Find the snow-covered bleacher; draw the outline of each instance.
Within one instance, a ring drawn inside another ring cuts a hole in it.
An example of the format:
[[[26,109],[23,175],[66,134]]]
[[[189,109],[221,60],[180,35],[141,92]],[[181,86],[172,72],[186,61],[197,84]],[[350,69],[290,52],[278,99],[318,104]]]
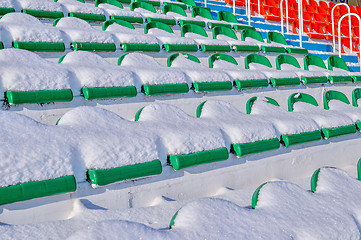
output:
[[[360,74],[350,71],[344,59],[330,55],[325,62],[321,57],[309,53],[307,49],[290,45],[283,35],[276,31],[265,32],[241,23],[231,12],[219,11],[217,21],[211,9],[198,6],[193,0],[171,1],[65,0],[7,0],[0,2],[0,87],[2,108],[0,112],[1,134],[4,140],[0,147],[0,205],[53,195],[68,193],[69,199],[105,194],[109,190],[139,189],[146,194],[153,194],[142,185],[152,184],[157,188],[179,188],[178,197],[186,190],[185,185],[197,178],[197,174],[186,174],[210,172],[198,183],[206,185],[215,170],[215,176],[224,175],[248,160],[249,155],[256,163],[264,157],[273,158],[273,163],[281,162],[284,156],[293,156],[300,161],[313,159],[316,165],[326,161],[314,159],[304,151],[311,148],[316,152],[329,151],[327,158],[338,150],[332,146],[355,148],[361,139],[361,111],[359,107],[361,99]],[[258,195],[273,185],[267,184],[257,190],[254,208],[258,205]],[[176,228],[186,207],[172,220],[171,227]]]

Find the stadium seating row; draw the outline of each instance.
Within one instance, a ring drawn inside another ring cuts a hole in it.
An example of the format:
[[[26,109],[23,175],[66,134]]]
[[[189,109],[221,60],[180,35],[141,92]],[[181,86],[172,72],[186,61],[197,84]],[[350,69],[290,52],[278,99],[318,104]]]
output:
[[[304,71],[300,66],[297,60],[291,55],[281,54],[276,57],[276,69],[272,68],[270,61],[264,56],[252,53],[244,58],[244,68],[231,56],[219,53],[209,56],[209,68],[201,64],[199,59],[193,55],[176,53],[168,56],[167,67],[161,65],[153,58],[147,55],[139,53],[133,53],[125,54],[119,58],[117,66],[111,64],[101,57],[94,53],[79,51],[71,52],[59,59],[59,64],[54,64],[43,59],[36,54],[24,50],[12,49],[2,49],[0,53],[0,59],[4,67],[2,71],[1,90],[6,97],[5,101],[10,104],[42,103],[55,102],[65,102],[72,101],[73,97],[83,95],[86,100],[111,98],[134,97],[141,91],[147,96],[154,95],[187,93],[191,88],[196,92],[223,91],[230,91],[234,86],[239,90],[271,86],[275,88],[281,86],[294,86],[314,84],[359,83],[360,74],[349,72],[345,62],[340,58],[331,55],[328,60],[328,71],[321,57],[307,54],[304,58]],[[17,69],[15,74],[11,74],[10,69]],[[141,62],[142,68],[138,68]]]
[[[354,133],[361,128],[361,112],[358,108],[361,89],[353,90],[353,107],[343,93],[331,90],[324,93],[324,109],[319,107],[314,97],[305,93],[295,93],[290,96],[288,102],[289,111],[283,110],[273,98],[250,98],[247,103],[247,114],[242,113],[227,102],[212,100],[201,103],[197,109],[197,118],[191,117],[176,107],[165,104],[154,104],[148,105],[138,111],[135,117],[136,122],[128,121],[109,111],[94,107],[81,107],[73,109],[61,117],[56,126],[49,126],[38,123],[27,117],[11,112],[1,112],[0,119],[4,124],[10,121],[17,131],[12,128],[2,130],[9,142],[18,141],[17,148],[2,147],[2,153],[7,155],[4,164],[10,163],[6,172],[19,171],[24,174],[11,176],[6,174],[0,188],[2,196],[0,204],[5,204],[49,195],[76,191],[76,182],[87,180],[94,186],[101,186],[116,182],[161,174],[163,165],[168,164],[175,170],[206,163],[227,160],[229,150],[238,157],[278,149],[281,144],[288,147],[298,144],[321,140]],[[84,166],[87,173],[74,177],[74,170],[72,166]],[[36,138],[43,143],[41,151],[31,149],[32,141]],[[167,151],[167,160],[160,158],[158,151]],[[81,158],[72,156],[75,146],[81,154]],[[157,143],[162,142],[164,150],[157,148]],[[72,161],[83,161],[82,165]]]

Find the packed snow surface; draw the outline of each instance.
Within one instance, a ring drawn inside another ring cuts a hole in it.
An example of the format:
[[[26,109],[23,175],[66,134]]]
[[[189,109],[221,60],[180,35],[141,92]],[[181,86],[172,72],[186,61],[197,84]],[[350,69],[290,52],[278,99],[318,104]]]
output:
[[[273,123],[277,130],[280,135],[285,134],[297,134],[307,132],[311,132],[320,129],[316,122],[303,114],[299,113],[289,112],[279,107],[267,102],[268,100],[264,98],[258,98],[253,105],[251,113],[257,116],[262,116],[269,121]]]
[[[71,83],[70,72],[57,64],[49,62],[40,57],[36,54],[28,51],[11,48],[9,49],[4,49],[0,51],[0,61],[2,68],[0,68],[0,74],[1,84],[0,89],[2,92],[7,91],[21,91],[44,90],[50,90],[67,89],[71,88]]]
[[[14,8],[15,6],[13,0],[3,0],[1,1],[0,2],[0,7],[3,8]]]
[[[361,120],[361,111],[359,108],[355,107],[350,104],[347,104],[341,101],[337,100],[331,100],[329,103],[329,107],[331,110],[335,110],[340,112],[345,115],[346,115],[351,118],[354,122],[360,122]]]
[[[250,63],[249,66],[250,69],[259,71],[266,75],[269,78],[280,78],[278,79],[285,78],[298,78],[298,77],[294,71],[276,70],[262,64],[256,63]]]
[[[111,33],[118,42],[117,43],[117,47],[122,43],[144,44],[159,44],[157,38],[154,36],[144,34],[140,33],[135,30],[125,27],[115,23],[116,24],[111,24],[106,30],[106,31]]]
[[[148,34],[152,35],[160,40],[162,44],[178,44],[191,45],[195,44],[194,40],[190,38],[184,37],[178,37],[176,34],[168,32],[164,30],[156,28],[151,28],[153,29],[149,29]]]
[[[96,14],[103,15],[104,13],[103,9],[97,7],[82,3],[76,0],[58,0],[57,2],[62,4],[63,5],[64,5],[68,12],[85,13],[92,14]]]
[[[142,17],[140,18],[144,17],[139,13],[132,11],[121,9],[120,8],[113,5],[107,4],[101,3],[103,4],[99,4],[98,7],[103,9],[109,16],[122,16],[137,17]]]
[[[68,142],[68,132],[55,126],[50,126],[44,125],[22,115],[16,113],[5,111],[0,111],[0,123],[2,127],[0,131],[2,136],[2,143],[0,146],[0,187],[32,181],[37,181],[55,178],[73,174],[73,170],[72,166],[75,157],[72,142]]]
[[[219,69],[224,71],[228,74],[234,79],[232,80],[243,80],[262,79],[267,79],[267,78],[262,72],[254,70],[247,70],[239,66],[229,62],[218,59],[219,60],[214,61],[213,66],[213,68]]]
[[[229,139],[232,144],[255,142],[256,141],[271,139],[277,137],[276,130],[272,123],[266,121],[259,117],[242,113],[236,109],[230,104],[222,101],[208,100],[202,107],[201,119],[208,120],[223,130],[227,135]]]
[[[44,11],[63,12],[62,7],[60,3],[44,0],[17,0],[17,1],[21,6],[24,9],[36,10]]]
[[[187,55],[179,54],[179,56],[173,60],[171,67],[177,68],[183,71],[188,75],[192,82],[220,82],[231,81],[231,79],[225,72],[214,69],[210,69],[206,67],[200,63],[195,62],[189,59]]]
[[[61,63],[61,65],[65,67],[75,73],[77,79],[80,83],[80,86],[78,86],[78,91],[82,87],[105,87],[128,86],[137,86],[140,90],[140,84],[137,84],[134,73],[122,67],[111,64],[97,54],[83,51],[75,51],[67,54]]]
[[[211,122],[195,118],[188,115],[180,109],[171,105],[163,104],[152,104],[143,108],[140,115],[139,120],[141,122],[151,130],[160,136],[163,146],[165,146],[170,155],[186,154],[225,147],[225,143],[220,129]]]
[[[165,67],[161,65],[151,57],[147,55],[139,53],[129,53],[122,59],[121,66],[125,67],[134,71],[140,80],[144,84],[156,85],[165,84],[171,84],[186,83],[187,81],[186,77],[184,73],[178,70]],[[143,68],[139,68],[140,65]]]
[[[288,71],[292,71],[296,73],[298,77],[313,77],[326,76],[328,75],[322,72],[324,71],[311,71],[303,70],[292,65],[291,64],[283,63],[281,66],[281,70],[284,71],[282,70]]]
[[[9,13],[5,15],[0,19],[0,28],[4,29],[9,32],[12,38],[12,41],[29,42],[63,42],[62,33],[57,29],[52,27],[48,27],[48,26],[42,23],[36,18],[30,15],[22,13]]]

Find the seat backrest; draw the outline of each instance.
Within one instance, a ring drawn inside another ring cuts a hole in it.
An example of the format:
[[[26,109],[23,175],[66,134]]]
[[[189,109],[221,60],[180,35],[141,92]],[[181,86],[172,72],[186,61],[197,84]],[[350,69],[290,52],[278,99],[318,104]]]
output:
[[[346,96],[346,95],[341,92],[333,90],[328,90],[330,91],[326,91],[323,96],[324,108],[324,109],[328,110],[329,108],[329,101],[334,100],[338,100],[345,103],[346,104],[351,104]]]
[[[135,29],[133,25],[130,23],[126,21],[117,19],[110,19],[112,20],[108,20],[104,22],[102,26],[102,30],[104,31],[111,25],[115,23],[128,28],[131,29]]]
[[[353,90],[352,95],[352,105],[356,107],[358,107],[358,102],[357,102],[359,98],[360,100],[361,96],[361,88],[357,88]]]
[[[258,98],[257,97],[253,97],[249,99],[246,104],[246,113],[249,114],[251,113],[252,109],[252,108],[254,104]],[[265,97],[266,102],[275,106],[280,106],[277,101],[271,98],[267,97]]]
[[[115,0],[96,0],[95,3],[95,7],[98,7],[99,4],[109,4],[120,8],[123,9],[123,7],[121,3],[119,1]]]
[[[198,7],[192,7],[191,11],[192,15],[192,17],[200,16],[210,20],[214,20],[211,13],[210,8],[202,7],[200,7],[196,6]]]
[[[262,55],[254,54],[250,54],[246,56],[245,61],[245,69],[249,69],[249,64],[254,63],[256,63],[261,64],[270,68],[272,68],[272,66],[270,62],[267,57],[266,57]]]
[[[304,93],[295,93],[291,95],[290,95],[288,99],[288,111],[292,112],[294,109],[293,110],[293,105],[297,102],[301,102],[308,103],[315,106],[319,106],[317,102],[314,97],[308,94]]]
[[[234,31],[230,28],[222,26],[217,26],[212,29],[212,31],[213,39],[217,39],[217,36],[220,35],[224,35],[231,38],[235,40],[239,40],[238,39]]]
[[[304,68],[305,70],[309,70],[309,66],[312,65],[317,66],[322,68],[327,69],[324,62],[323,61],[319,56],[307,54],[304,58]]]
[[[144,29],[144,33],[147,34],[149,30],[155,28],[163,30],[170,33],[174,33],[170,26],[164,23],[158,22],[149,22],[145,24]]]
[[[184,37],[185,37],[187,32],[198,34],[205,37],[209,37],[208,36],[205,30],[201,26],[193,24],[186,24],[181,26],[181,36]]]
[[[276,68],[279,70],[281,70],[281,67],[283,63],[289,64],[297,68],[301,68],[296,58],[291,55],[281,54],[276,57]]]
[[[168,12],[172,12],[176,13],[185,17],[187,17],[187,16],[183,8],[174,4],[166,4],[168,5],[164,5],[162,10],[163,14],[167,14]]]
[[[200,60],[196,57],[190,54],[184,53],[177,53],[170,55],[167,59],[167,66],[170,67],[172,66],[173,61],[177,58],[182,55],[183,56],[187,58],[187,59],[192,61],[196,63],[200,63]]]
[[[244,41],[248,37],[256,40],[263,43],[264,41],[260,33],[255,30],[249,29],[245,29],[241,31],[241,40]]]
[[[333,67],[339,68],[344,70],[349,71],[349,69],[346,64],[344,60],[341,58],[337,56],[330,56],[327,58],[328,68],[329,70],[333,70]]]
[[[225,11],[219,11],[217,14],[217,19],[220,21],[224,21],[232,23],[238,23],[237,18],[236,20],[235,14],[234,16],[231,12]]]
[[[156,13],[156,11],[153,5],[150,4],[145,2],[133,2],[130,6],[130,10],[133,11],[137,8],[141,8],[147,10],[151,12]]]
[[[238,65],[237,61],[231,56],[221,53],[217,53],[212,55],[208,58],[209,66],[209,68],[213,68],[215,60],[216,61],[221,60],[226,61],[235,65]]]
[[[272,31],[268,31],[270,32],[267,32],[267,42],[270,43],[274,42],[286,45],[288,45],[288,44],[285,39],[283,35],[281,33]]]

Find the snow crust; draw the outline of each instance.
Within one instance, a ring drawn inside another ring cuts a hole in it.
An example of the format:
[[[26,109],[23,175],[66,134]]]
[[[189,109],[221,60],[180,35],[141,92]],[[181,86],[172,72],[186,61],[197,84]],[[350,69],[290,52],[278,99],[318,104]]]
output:
[[[273,69],[261,64],[257,63],[251,63],[250,62],[249,67],[251,70],[257,70],[261,72],[267,76],[269,78],[294,78],[298,77],[295,72],[292,71],[278,70]]]
[[[133,164],[141,163],[158,159],[157,146],[157,136],[150,131],[143,124],[136,122],[131,122],[122,118],[114,113],[100,108],[90,107],[78,107],[64,114],[58,123],[59,126],[63,126],[68,128],[72,134],[74,141],[82,159],[87,169],[108,169]]]
[[[118,40],[119,44],[117,44],[117,46],[122,43],[146,44],[159,44],[157,38],[154,36],[143,34],[136,31],[120,25],[118,24],[112,24],[105,30],[110,33],[114,36],[114,39]]]
[[[58,3],[62,4],[66,8],[68,12],[85,13],[94,14],[98,14],[103,15],[104,13],[103,9],[93,6],[82,3],[76,0],[58,0]]]
[[[98,7],[99,8],[103,9],[108,15],[113,16],[121,16],[138,17],[143,17],[141,14],[136,12],[123,9],[121,9],[113,5],[107,4],[101,3],[103,4],[99,4]]]
[[[58,2],[53,2],[45,0],[17,0],[17,1],[21,6],[24,9],[37,10],[46,11],[63,12],[61,4],[57,3]]]
[[[49,62],[40,57],[36,54],[28,51],[12,48],[8,49],[4,49],[0,51],[0,63],[2,67],[0,70],[0,76],[1,82],[0,91],[20,91],[43,90],[48,90],[69,89],[71,85],[70,75],[69,71],[56,64]]]
[[[350,76],[349,72],[345,71],[331,71],[317,66],[311,65],[309,67],[310,72],[311,71],[317,71],[322,72],[326,74],[328,75],[326,76]]]
[[[180,109],[174,106],[166,104],[157,104],[152,104],[144,107],[138,120],[161,137],[162,144],[167,150],[168,154],[172,155],[185,154],[215,149],[225,147],[225,143],[220,129],[210,122],[195,118],[188,115]]]
[[[101,57],[94,53],[87,52],[83,51],[75,51],[67,54],[63,60],[61,64],[71,71],[75,73],[77,79],[80,83],[78,90],[82,87],[104,87],[127,86],[137,86],[138,89],[140,89],[140,85],[135,79],[134,73],[128,70],[123,67],[116,66],[111,64]]]
[[[13,1],[14,0],[2,0],[0,3],[0,7],[3,8],[14,8],[15,6],[15,5]]]
[[[97,30],[91,27],[89,23],[81,19],[73,17],[64,17],[59,20],[56,27],[65,33],[67,38],[75,42],[79,42],[102,43],[114,43],[112,36],[108,32],[102,31]]]
[[[179,37],[173,33],[170,33],[161,29],[153,28],[151,29],[149,29],[148,34],[150,34],[159,39],[162,44],[179,44],[192,45],[196,43],[192,40],[194,39],[183,37]]]
[[[361,120],[361,110],[357,107],[353,107],[353,106],[349,104],[345,104],[345,103],[338,100],[331,100],[329,103],[329,107],[331,110],[335,110],[341,112],[341,113],[346,115],[351,118],[354,122],[360,122]]]
[[[259,71],[253,70],[246,70],[238,65],[219,59],[213,62],[213,68],[219,69],[224,71],[228,74],[235,80],[243,80],[262,79],[267,79],[266,75]]]
[[[304,76],[305,77],[311,77],[328,76],[322,71],[311,71],[303,70],[292,65],[291,64],[283,63],[281,66],[281,70],[284,70],[293,72],[300,78]]]
[[[30,15],[22,13],[9,13],[5,15],[0,19],[0,28],[4,29],[10,33],[13,41],[34,42],[63,42],[63,39],[61,33],[57,28],[49,27],[42,23],[36,18]]]
[[[277,130],[280,135],[285,134],[296,134],[318,130],[320,129],[316,122],[303,114],[299,113],[295,113],[286,111],[279,107],[269,103],[267,103],[267,100],[259,97],[253,104],[251,114],[257,115],[264,118],[273,123]]]
[[[39,181],[73,174],[72,163],[75,157],[72,144],[68,140],[67,132],[63,129],[53,126],[49,126],[42,124],[22,115],[7,111],[0,111],[0,124],[3,126],[0,130],[2,137],[2,143],[0,146],[0,187],[4,187],[10,185],[32,181]]]
[[[124,58],[121,64],[121,66],[133,71],[138,77],[143,84],[157,85],[164,84],[170,84],[187,83],[186,77],[184,73],[178,70],[164,67],[157,62],[151,57],[147,55],[139,53],[128,53]],[[140,65],[143,68],[139,68]]]
[[[214,69],[210,69],[200,64],[186,58],[186,55],[180,54],[172,63],[171,67],[177,68],[182,70],[183,71],[188,75],[192,82],[216,82],[231,81],[231,79],[225,72]]]
[[[259,117],[242,113],[236,109],[230,104],[222,101],[208,100],[203,106],[202,110],[201,119],[208,120],[220,128],[225,132],[229,139],[232,144],[255,142],[256,141],[265,140],[277,137],[276,130],[273,124]]]

